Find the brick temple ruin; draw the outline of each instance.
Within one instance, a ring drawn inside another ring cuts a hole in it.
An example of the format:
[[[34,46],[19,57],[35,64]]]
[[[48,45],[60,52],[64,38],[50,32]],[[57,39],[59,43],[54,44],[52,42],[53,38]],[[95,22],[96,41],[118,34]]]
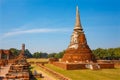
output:
[[[86,68],[93,69],[108,68],[114,68],[114,64],[112,63],[98,63],[96,59],[88,45],[87,42],[83,29],[81,24],[79,12],[78,7],[77,5],[76,10],[76,20],[74,30],[72,34],[70,44],[66,50],[64,55],[62,59],[59,61],[58,61],[54,59],[50,59],[50,63],[54,65],[67,70],[82,69],[88,69]]]
[[[27,63],[25,55],[25,44],[22,44],[22,49],[18,56],[15,58],[11,59],[7,58],[7,61],[8,63],[5,65],[2,64],[7,63],[5,62],[6,60],[2,59],[0,59],[0,66],[5,67],[3,66],[8,66],[8,71],[6,71],[6,72],[2,74],[2,77],[0,74],[0,80],[2,79],[5,80],[30,80],[30,76],[29,67],[30,65]],[[4,52],[5,51],[1,52],[0,53],[3,54],[3,52],[8,54],[10,54],[9,50],[5,52]]]
[[[64,57],[63,55],[62,61],[67,62],[81,62],[79,61],[83,62],[90,61],[95,61],[94,56],[92,53],[92,52],[87,43],[85,35],[81,24],[80,19],[78,7],[77,5],[76,12],[76,21],[73,33],[72,34],[70,44],[65,52]]]
[[[0,59],[2,59],[2,55],[6,55],[7,56],[6,59],[9,60],[11,55],[12,55],[10,51],[11,50],[8,50],[0,49]]]

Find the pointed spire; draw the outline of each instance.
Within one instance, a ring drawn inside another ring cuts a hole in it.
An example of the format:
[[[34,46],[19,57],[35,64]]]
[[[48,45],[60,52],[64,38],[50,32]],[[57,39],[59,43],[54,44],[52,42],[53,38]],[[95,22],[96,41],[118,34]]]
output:
[[[76,6],[76,21],[74,29],[77,30],[75,29],[80,30],[82,31],[83,29],[81,25],[79,12],[78,6]]]

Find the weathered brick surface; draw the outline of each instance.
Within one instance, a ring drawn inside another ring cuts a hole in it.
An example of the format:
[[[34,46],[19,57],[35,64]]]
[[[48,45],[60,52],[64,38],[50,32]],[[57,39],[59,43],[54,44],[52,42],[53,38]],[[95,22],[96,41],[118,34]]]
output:
[[[69,48],[68,46],[68,48],[65,52],[64,57],[63,55],[62,61],[66,62],[66,61],[70,62],[79,61],[85,62],[86,61],[94,61],[94,59],[95,59],[93,54],[92,53],[92,52],[87,44],[85,37],[84,38],[83,36],[84,40],[83,42],[80,42],[81,37],[80,39],[79,37],[83,35],[85,36],[83,32],[83,34],[79,34],[78,39],[78,48],[77,49],[73,48]]]
[[[105,69],[110,68],[108,69],[113,68],[114,68],[114,64],[112,63],[69,63],[57,62],[53,62],[52,64],[63,69],[68,70],[75,70],[82,69],[86,69],[86,65],[88,64],[95,65],[93,64],[98,64],[100,67],[100,69]]]
[[[58,67],[62,68],[66,70],[71,70],[82,69],[86,69],[85,65],[87,64],[81,63],[83,64],[77,63],[67,63],[59,62],[55,62],[52,64]]]
[[[78,8],[77,6],[76,13],[76,23],[75,24],[77,25],[75,25],[73,33],[72,32],[70,43],[68,47],[65,52],[64,57],[63,55],[62,61],[64,62],[69,61],[67,62],[81,61],[83,62],[88,61],[95,61],[95,59],[94,55],[93,55],[91,50],[88,45],[87,42],[84,32],[82,26],[80,22],[80,18]]]
[[[98,63],[112,63],[116,66],[120,66],[120,60],[97,60]]]
[[[114,64],[112,63],[98,63],[98,65],[99,65],[101,69],[107,69],[114,68]]]

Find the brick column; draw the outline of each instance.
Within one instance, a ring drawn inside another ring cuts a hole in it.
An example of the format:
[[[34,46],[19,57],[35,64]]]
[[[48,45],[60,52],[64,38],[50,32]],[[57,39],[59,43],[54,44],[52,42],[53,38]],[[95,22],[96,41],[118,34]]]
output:
[[[7,60],[9,60],[9,54],[7,54]]]
[[[0,60],[2,56],[2,53],[0,53]]]

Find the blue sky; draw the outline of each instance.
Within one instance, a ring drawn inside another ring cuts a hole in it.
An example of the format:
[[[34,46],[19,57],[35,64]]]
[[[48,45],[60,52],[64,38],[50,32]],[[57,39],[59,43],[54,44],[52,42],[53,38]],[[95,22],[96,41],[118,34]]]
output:
[[[74,25],[75,24],[76,4],[78,5],[80,13],[81,23],[87,38],[88,44],[91,49],[102,48],[120,47],[120,1],[118,0],[0,0],[0,49],[5,49],[14,48],[21,49],[21,44],[24,43],[26,44],[26,48],[30,50],[32,53],[38,51],[47,52],[49,53],[54,52],[58,52],[64,50],[68,47],[70,41],[70,37],[73,31]]]

